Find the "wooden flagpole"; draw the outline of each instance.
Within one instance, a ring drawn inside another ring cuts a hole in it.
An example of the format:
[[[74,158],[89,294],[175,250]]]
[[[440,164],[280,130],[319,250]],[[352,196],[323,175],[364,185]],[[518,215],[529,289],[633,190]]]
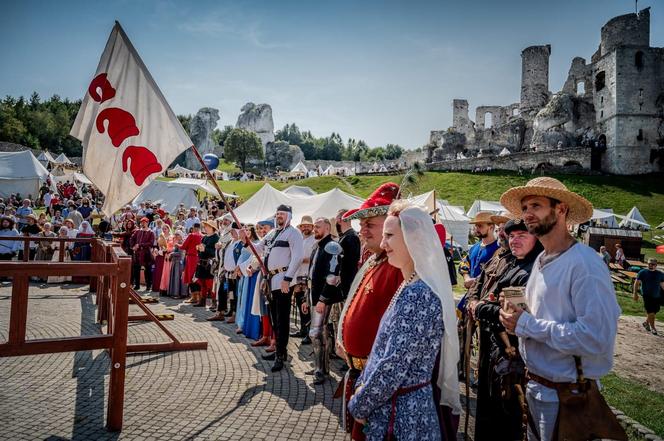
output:
[[[236,224],[240,227],[241,223],[224,195],[224,194],[205,163],[195,145],[192,145],[191,148],[198,161],[199,161],[209,180],[211,180],[214,186],[228,210]],[[268,273],[267,267],[264,264],[262,259],[255,248],[250,239],[246,242],[250,249],[258,261],[262,272],[265,277]]]

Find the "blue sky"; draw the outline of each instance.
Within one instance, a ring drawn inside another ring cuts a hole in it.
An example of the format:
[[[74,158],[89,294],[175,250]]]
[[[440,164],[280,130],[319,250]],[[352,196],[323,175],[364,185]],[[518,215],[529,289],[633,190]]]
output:
[[[555,92],[561,88],[574,55],[589,59],[599,44],[601,26],[613,16],[634,12],[633,0],[430,1],[346,1],[150,1],[146,0],[90,1],[0,1],[0,95],[29,95],[34,89],[44,98],[54,94],[75,99],[83,96],[115,20],[119,20],[176,113],[187,114],[206,106],[220,109],[220,126],[235,123],[242,105],[249,101],[272,105],[276,129],[291,121],[321,137],[337,131],[345,138],[365,139],[372,147],[393,142],[412,149],[427,143],[430,130],[451,126],[451,103],[454,98],[469,99],[472,118],[477,105],[506,105],[518,101],[521,71],[520,51],[534,44],[551,44],[550,89]],[[651,6],[651,46],[664,47],[664,2],[639,1],[639,9]]]

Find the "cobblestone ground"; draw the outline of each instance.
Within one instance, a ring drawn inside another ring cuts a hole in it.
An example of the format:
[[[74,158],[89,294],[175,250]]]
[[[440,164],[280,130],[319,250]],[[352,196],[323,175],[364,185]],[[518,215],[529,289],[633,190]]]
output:
[[[348,438],[340,426],[340,402],[332,398],[340,373],[341,362],[333,361],[333,379],[321,386],[314,386],[304,372],[311,369],[311,346],[302,346],[292,338],[289,349],[292,359],[283,371],[273,374],[269,371],[271,362],[261,360],[262,350],[249,347],[250,340],[235,334],[235,325],[204,321],[210,313],[172,299],[162,299],[161,303],[149,306],[156,313],[175,312],[175,320],[162,322],[182,340],[204,340],[209,342],[208,351],[190,351],[128,355],[125,388],[124,425],[122,433],[110,433],[105,430],[109,360],[105,351],[90,351],[22,357],[0,358],[0,439],[13,440],[195,440],[340,440]],[[43,289],[34,284],[30,288],[27,333],[28,339],[99,334],[100,328],[95,322],[94,296],[80,285],[51,286]],[[129,342],[154,342],[167,340],[152,323],[134,322],[129,325]],[[7,340],[11,287],[1,287],[0,292],[0,342]],[[130,306],[130,314],[140,314],[137,306]]]

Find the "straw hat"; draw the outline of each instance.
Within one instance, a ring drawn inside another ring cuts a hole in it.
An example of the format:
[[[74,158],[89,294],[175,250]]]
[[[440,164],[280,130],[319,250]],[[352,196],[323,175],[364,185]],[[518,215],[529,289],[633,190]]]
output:
[[[593,211],[593,206],[588,200],[577,194],[568,190],[566,186],[556,179],[548,177],[539,177],[529,181],[526,185],[512,188],[508,190],[501,196],[500,201],[503,206],[516,216],[521,216],[521,201],[527,196],[539,196],[548,197],[563,202],[569,206],[569,212],[567,216],[566,222],[571,225],[580,224],[587,221],[592,217]]]
[[[498,215],[492,215],[490,218],[492,223],[497,224],[501,224],[506,223],[512,219],[513,217],[510,213],[506,213],[504,212]]]
[[[478,212],[474,218],[468,223],[473,224],[477,224],[481,223],[492,224],[497,223],[492,220],[494,216],[491,212],[483,211],[482,212]]]
[[[215,224],[207,220],[205,220],[200,223],[203,225],[205,225],[215,230],[216,231],[218,230],[218,226]]]
[[[308,215],[303,215],[299,224],[300,225],[314,225],[312,217]]]

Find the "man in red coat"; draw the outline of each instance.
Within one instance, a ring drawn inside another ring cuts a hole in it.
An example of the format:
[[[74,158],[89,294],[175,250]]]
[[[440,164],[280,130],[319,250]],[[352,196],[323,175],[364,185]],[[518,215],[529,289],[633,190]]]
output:
[[[403,280],[402,272],[388,263],[384,251],[380,248],[383,226],[389,206],[398,195],[399,185],[389,182],[380,186],[362,205],[359,209],[349,211],[343,216],[344,220],[360,219],[360,238],[365,251],[371,254],[358,272],[352,284],[340,318],[337,337],[337,351],[346,361],[349,369],[337,393],[341,393],[343,387],[344,398],[343,407],[344,426],[354,440],[364,440],[362,425],[355,421],[347,412],[347,403],[354,390],[354,383],[365,365],[373,345],[381,319],[394,294]]]
[[[199,261],[197,246],[202,243],[202,236],[200,233],[201,224],[196,222],[192,227],[192,231],[186,238],[180,249],[186,253],[185,262],[185,266],[183,274],[183,283],[188,285],[191,284]],[[194,303],[198,300],[193,295],[192,298],[186,301],[188,303]]]
[[[149,290],[152,285],[152,265],[153,261],[152,250],[155,240],[155,236],[153,231],[149,229],[149,219],[144,217],[140,221],[140,229],[133,232],[130,238],[130,246],[133,251],[133,269],[132,273],[134,281],[134,290],[140,290],[140,274],[141,268],[144,268],[145,281],[146,285],[146,290]]]

